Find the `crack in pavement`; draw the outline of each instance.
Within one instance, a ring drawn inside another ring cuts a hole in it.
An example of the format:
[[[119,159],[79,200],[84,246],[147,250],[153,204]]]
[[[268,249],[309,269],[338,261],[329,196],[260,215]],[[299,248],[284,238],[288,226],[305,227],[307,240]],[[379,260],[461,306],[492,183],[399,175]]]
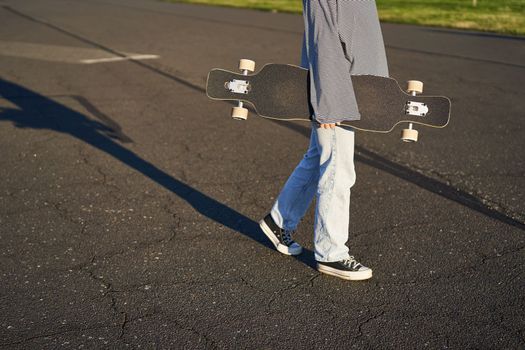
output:
[[[360,322],[358,322],[358,333],[357,335],[352,337],[352,339],[356,340],[362,337],[364,333],[363,332],[363,326],[379,318],[385,314],[387,312],[383,310],[373,315]]]
[[[126,333],[126,327],[131,323],[145,319],[152,318],[162,315],[167,316],[169,321],[175,324],[179,329],[189,331],[194,334],[198,336],[199,342],[203,339],[206,348],[210,347],[216,350],[218,347],[214,340],[210,338],[210,336],[203,332],[197,329],[193,326],[187,326],[177,320],[172,319],[161,311],[157,309],[155,303],[153,305],[153,311],[140,315],[135,318],[131,318],[125,311],[120,311],[116,306],[116,298],[113,296],[111,296],[113,303],[113,307],[114,311],[120,313],[123,317],[120,327],[121,332],[120,333],[118,339],[121,340],[123,339]],[[155,291],[153,291],[154,299],[158,302],[160,302],[158,295]],[[108,293],[116,293],[116,291],[108,291]],[[153,285],[150,281],[147,285]]]
[[[119,310],[117,303],[117,299],[114,294],[113,286],[112,286],[111,282],[106,281],[103,276],[97,276],[93,270],[80,270],[86,272],[91,279],[98,282],[103,284],[102,285],[106,290],[103,294],[103,298],[110,297],[110,306],[116,316],[121,316],[122,320],[119,326],[119,330],[120,328],[118,339],[122,339],[125,333],[125,328],[128,322],[128,314],[123,310]],[[95,261],[95,257],[91,258],[92,266]]]
[[[53,337],[53,336],[65,334],[74,332],[78,332],[97,329],[106,328],[111,328],[110,326],[104,325],[98,325],[100,326],[86,327],[78,327],[71,329],[72,328],[61,331],[51,332],[50,333],[40,334],[30,337],[17,341],[6,343],[0,343],[0,346],[5,347],[3,346],[20,345],[37,339],[46,338]]]
[[[131,246],[124,247],[110,251],[103,255],[96,255],[91,258],[90,262],[81,263],[76,265],[70,268],[76,270],[82,270],[86,268],[97,260],[103,260],[110,259],[117,256],[136,252],[147,249],[158,244],[164,244],[170,242],[175,238],[176,234],[173,230],[169,230],[172,231],[167,235],[158,239],[142,241],[138,242]]]
[[[194,334],[199,337],[199,343],[203,338],[205,348],[215,349],[219,349],[219,347],[216,342],[212,339],[211,339],[209,335],[206,334],[192,326],[186,326],[177,320],[176,320],[172,318],[168,318],[169,321],[177,326],[179,329],[188,331]]]
[[[318,273],[313,276],[303,280],[304,281],[298,281],[297,283],[293,283],[290,285],[273,292],[271,297],[266,306],[267,313],[272,313],[271,308],[271,306],[277,298],[281,297],[283,293],[298,288],[296,287],[304,286],[308,284],[313,287],[313,281],[321,275]]]
[[[497,253],[493,255],[489,256],[486,256],[481,259],[481,263],[484,264],[488,263],[487,262],[487,261],[501,258],[511,254],[517,253],[525,249],[525,246],[521,246],[501,253]]]
[[[82,162],[93,169],[102,176],[102,185],[113,188],[114,189],[118,192],[122,192],[122,191],[116,184],[108,182],[109,175],[108,175],[103,171],[103,167],[93,164],[86,153],[84,153],[84,148],[82,144],[78,144],[77,146],[78,150],[78,154],[81,159]]]
[[[59,215],[59,216],[67,221],[76,225],[81,225],[81,227],[85,226],[86,224],[79,216],[78,220],[72,215],[70,211],[66,209],[61,207],[62,203],[60,202],[55,202],[48,199],[47,199],[43,202],[50,204],[50,207],[54,209]]]
[[[511,284],[516,280],[522,275],[525,274],[525,271],[521,271],[508,279],[504,282],[502,282],[502,287],[505,287]]]

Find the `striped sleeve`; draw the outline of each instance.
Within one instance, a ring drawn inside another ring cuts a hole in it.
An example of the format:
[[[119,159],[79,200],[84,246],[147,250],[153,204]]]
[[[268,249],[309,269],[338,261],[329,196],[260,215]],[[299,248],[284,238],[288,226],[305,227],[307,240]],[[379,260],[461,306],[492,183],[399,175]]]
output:
[[[310,100],[313,110],[313,119],[323,123],[332,123],[347,120],[359,120],[360,116],[350,75],[358,75],[367,74],[388,77],[388,70],[384,46],[375,0],[303,0],[303,13],[305,28],[301,65],[310,70]]]
[[[334,123],[346,120],[356,120],[360,117],[350,76],[351,64],[350,57],[344,47],[339,33],[337,1],[309,0],[303,0],[303,13],[305,24],[305,34],[304,39],[302,65],[310,70],[310,100],[313,110],[313,119],[321,123]]]

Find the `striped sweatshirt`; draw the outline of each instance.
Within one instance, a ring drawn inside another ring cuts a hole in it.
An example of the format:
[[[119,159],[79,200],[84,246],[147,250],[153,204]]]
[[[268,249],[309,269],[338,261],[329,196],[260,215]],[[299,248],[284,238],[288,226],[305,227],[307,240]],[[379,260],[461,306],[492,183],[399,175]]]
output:
[[[312,118],[321,123],[334,123],[346,120],[359,120],[360,116],[350,75],[361,75],[365,74],[388,77],[388,69],[384,45],[375,2],[374,0],[303,0],[303,13],[305,29],[302,52],[301,66],[310,70],[310,98],[313,111]]]

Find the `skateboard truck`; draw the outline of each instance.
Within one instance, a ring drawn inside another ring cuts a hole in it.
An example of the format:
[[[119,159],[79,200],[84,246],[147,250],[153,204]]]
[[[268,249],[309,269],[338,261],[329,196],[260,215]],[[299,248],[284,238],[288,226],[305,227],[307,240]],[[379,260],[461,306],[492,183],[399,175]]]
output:
[[[428,112],[428,107],[423,103],[408,101],[405,108],[405,113],[409,115],[421,116],[425,116]],[[409,123],[408,128],[402,130],[401,139],[405,142],[417,142],[418,138],[418,131],[413,128],[413,123]],[[410,95],[415,96],[419,93],[423,93],[423,84],[421,81],[411,80],[406,83],[408,84],[407,91]]]
[[[415,116],[425,117],[428,112],[428,108],[426,104],[424,103],[412,101],[408,101],[406,104],[405,109],[405,114]]]
[[[225,83],[225,88],[232,92],[246,94],[249,92],[250,86],[248,81],[242,80],[238,80],[234,79],[234,80]],[[248,116],[248,109],[243,106],[243,101],[238,101],[238,106],[232,108],[231,117],[236,120],[246,120]],[[251,60],[247,59],[240,59],[239,68],[243,75],[248,75],[249,72],[255,72],[255,62]]]
[[[233,80],[225,83],[225,88],[227,88],[230,92],[242,94],[246,94],[249,92],[249,88],[250,86],[248,82],[244,80],[240,80],[234,79]]]

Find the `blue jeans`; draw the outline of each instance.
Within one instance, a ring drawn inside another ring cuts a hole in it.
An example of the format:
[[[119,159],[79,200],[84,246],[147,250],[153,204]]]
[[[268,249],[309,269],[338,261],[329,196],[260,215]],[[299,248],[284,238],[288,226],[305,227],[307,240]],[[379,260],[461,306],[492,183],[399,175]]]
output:
[[[314,252],[316,261],[329,262],[338,261],[349,257],[347,244],[348,236],[350,197],[350,188],[354,185],[356,178],[354,164],[354,133],[350,128],[337,127],[330,129],[319,128],[313,123],[309,148],[301,161],[290,176],[272,208],[271,213],[273,219],[282,229],[294,230],[306,212],[315,194],[316,204],[314,232]]]

